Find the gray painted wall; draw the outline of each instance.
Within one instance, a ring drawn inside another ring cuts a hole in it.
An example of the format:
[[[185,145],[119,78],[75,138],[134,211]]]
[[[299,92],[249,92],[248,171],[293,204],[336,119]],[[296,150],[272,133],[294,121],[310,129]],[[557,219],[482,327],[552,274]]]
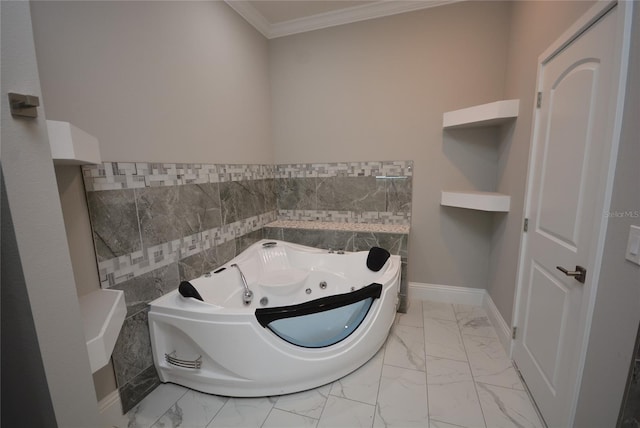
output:
[[[213,163],[273,163],[273,149],[270,138],[270,94],[267,40],[223,2],[113,2],[109,1],[77,2],[36,1],[31,3],[35,42],[48,118],[70,122],[98,138],[103,161],[135,161]],[[56,167],[60,195],[63,205],[79,296],[99,289],[98,273],[93,256],[93,245],[80,167]],[[110,365],[94,375],[98,399],[102,399],[116,388],[113,370]]]
[[[270,40],[272,96],[273,137],[276,163],[326,162],[371,159],[409,159],[414,161],[412,221],[410,249],[409,281],[479,288],[487,288],[492,214],[440,206],[440,190],[492,190],[496,183],[497,165],[497,137],[495,130],[475,129],[470,131],[442,132],[442,112],[503,99],[508,44],[510,2],[460,2],[459,3]]]
[[[84,2],[34,1],[31,6],[34,25],[34,35],[44,95],[50,100],[47,106],[49,119],[68,121],[99,139],[103,161],[124,161],[234,163],[273,163],[273,152],[270,137],[270,100],[267,40],[222,1],[164,1],[152,2],[92,1]]]
[[[2,93],[11,92],[31,94],[41,97],[40,116],[34,120],[15,119],[11,116],[3,99],[2,118],[2,165],[7,203],[11,213],[17,253],[9,254],[8,262],[13,259],[12,270],[21,268],[32,317],[26,312],[14,315],[23,319],[9,320],[10,325],[26,325],[33,323],[36,337],[27,329],[28,336],[18,349],[32,346],[28,343],[36,339],[40,350],[45,379],[38,375],[37,366],[32,373],[33,388],[48,386],[55,422],[43,415],[47,426],[74,427],[94,427],[100,424],[74,280],[57,189],[48,139],[36,60],[28,2],[1,2],[2,60]],[[48,406],[30,405],[28,400],[20,405],[28,412]],[[26,378],[16,380],[12,388],[19,390]],[[11,426],[31,426],[14,420]],[[4,275],[10,279],[21,275]],[[3,240],[3,271],[5,266]],[[3,318],[3,331],[6,324]]]
[[[491,240],[491,253],[489,261],[488,292],[507,324],[511,325],[523,220],[525,189],[529,159],[538,56],[581,16],[594,3],[586,1],[573,2],[553,1],[519,1],[512,4],[510,31],[508,37],[510,41],[506,68],[505,95],[507,99],[516,98],[520,99],[520,113],[514,127],[505,129],[498,148],[497,191],[511,195],[511,212],[506,216],[494,216],[493,221],[493,234]]]

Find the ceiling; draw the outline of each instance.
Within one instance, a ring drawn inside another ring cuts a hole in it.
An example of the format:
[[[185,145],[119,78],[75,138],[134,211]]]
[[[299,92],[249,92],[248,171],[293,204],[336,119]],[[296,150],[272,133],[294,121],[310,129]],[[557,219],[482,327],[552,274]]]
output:
[[[458,2],[464,0],[278,0],[225,0],[227,4],[237,12],[266,37],[270,39],[303,32],[355,22]]]

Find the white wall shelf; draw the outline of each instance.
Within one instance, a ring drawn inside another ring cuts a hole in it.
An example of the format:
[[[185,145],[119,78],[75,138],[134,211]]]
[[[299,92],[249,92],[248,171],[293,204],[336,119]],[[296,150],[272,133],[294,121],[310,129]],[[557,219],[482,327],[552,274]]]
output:
[[[469,191],[442,191],[441,196],[441,205],[445,206],[469,209],[492,212],[508,212],[510,209],[510,196],[499,193],[491,192]]]
[[[79,298],[80,308],[84,326],[84,331],[92,374],[106,365],[109,361],[119,334],[124,322],[127,310],[123,290],[101,289]]]
[[[443,129],[469,128],[501,125],[517,119],[519,111],[519,99],[503,100],[462,109],[443,113]],[[502,193],[474,191],[441,191],[441,205],[446,206],[492,212],[510,212],[510,196]]]
[[[100,164],[101,160],[98,141],[96,138],[79,128],[67,122],[47,120],[47,127],[54,165],[63,165]]]
[[[519,110],[519,99],[512,100],[504,100],[457,110],[443,113],[443,129],[449,129],[488,126],[500,125],[517,118]]]

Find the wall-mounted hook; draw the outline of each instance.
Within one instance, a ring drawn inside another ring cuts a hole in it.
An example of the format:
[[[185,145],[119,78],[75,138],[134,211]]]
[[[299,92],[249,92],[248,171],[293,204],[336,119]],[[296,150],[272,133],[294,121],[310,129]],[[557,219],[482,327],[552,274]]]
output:
[[[37,108],[40,105],[38,97],[33,95],[28,95],[13,93],[8,93],[10,109],[12,116],[34,118],[38,117]]]

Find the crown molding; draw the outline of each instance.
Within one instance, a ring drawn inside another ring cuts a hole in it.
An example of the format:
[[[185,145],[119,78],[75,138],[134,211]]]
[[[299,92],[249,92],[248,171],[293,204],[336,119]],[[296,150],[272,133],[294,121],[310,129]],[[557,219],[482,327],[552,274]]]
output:
[[[271,25],[262,14],[247,1],[243,0],[224,0],[227,5],[228,5],[241,16],[251,25],[268,39],[270,39]]]
[[[466,0],[382,0],[378,2],[318,14],[274,24],[270,24],[247,0],[226,0],[224,1],[267,38],[271,39],[299,33],[382,17],[455,3]]]

